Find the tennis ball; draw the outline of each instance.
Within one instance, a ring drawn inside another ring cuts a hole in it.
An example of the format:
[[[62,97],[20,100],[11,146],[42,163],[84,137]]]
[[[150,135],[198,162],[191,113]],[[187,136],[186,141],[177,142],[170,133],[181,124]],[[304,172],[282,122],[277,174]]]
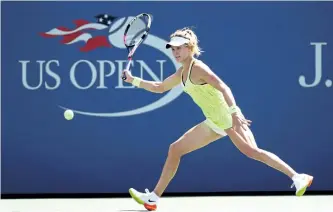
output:
[[[69,120],[73,119],[74,115],[74,112],[71,110],[67,110],[64,112],[64,116],[66,120]]]

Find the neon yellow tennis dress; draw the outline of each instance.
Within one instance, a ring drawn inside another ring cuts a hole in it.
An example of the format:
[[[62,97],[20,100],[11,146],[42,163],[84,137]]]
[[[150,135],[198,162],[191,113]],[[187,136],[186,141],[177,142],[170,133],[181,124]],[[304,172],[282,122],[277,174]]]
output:
[[[209,84],[200,84],[202,85],[193,84],[190,78],[191,71],[195,60],[192,60],[191,64],[190,64],[187,78],[185,83],[183,80],[183,76],[181,73],[181,78],[184,92],[186,92],[201,109],[204,115],[207,119],[206,124],[216,132],[220,134],[226,135],[224,130],[232,127],[232,117],[229,111],[229,107],[224,98],[223,94],[218,90]]]

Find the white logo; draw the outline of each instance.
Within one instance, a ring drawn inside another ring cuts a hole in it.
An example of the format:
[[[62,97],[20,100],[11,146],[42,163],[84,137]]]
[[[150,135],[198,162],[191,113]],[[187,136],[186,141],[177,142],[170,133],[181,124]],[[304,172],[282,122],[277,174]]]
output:
[[[103,112],[103,113],[79,110],[70,105],[59,105],[59,107],[65,110],[68,109],[73,110],[75,113],[88,116],[105,117],[120,117],[137,115],[149,112],[160,108],[170,103],[178,97],[183,92],[181,85],[174,88],[157,100],[147,105],[135,109],[113,112]],[[88,61],[83,61],[81,60],[72,65],[70,72],[70,80],[75,87],[79,89],[86,89],[91,88],[92,84],[96,81],[96,75],[103,76],[102,73],[98,74],[98,70]],[[125,17],[117,20],[110,26],[108,39],[112,46],[127,51],[123,41],[123,33],[128,23],[133,17]],[[145,41],[140,45],[146,45],[155,49],[163,53],[172,63],[176,71],[180,66],[174,58],[171,51],[165,48],[167,41],[164,40],[152,34],[149,34]],[[87,86],[79,86],[75,77],[76,70],[75,72],[76,66],[81,63],[88,65],[92,73],[91,83]],[[46,89],[53,90],[59,87],[61,82],[60,77],[56,73],[51,71],[50,64],[54,63],[59,67],[59,60],[47,62],[45,66],[46,74],[53,75],[57,85],[52,88],[45,82]],[[37,87],[29,86],[27,82],[27,64],[31,61],[19,61],[22,65],[22,82],[25,87],[31,90],[35,90],[42,86],[42,79]],[[110,76],[116,72],[116,69],[110,60],[102,62],[98,61],[104,68],[104,63],[110,65],[112,71],[106,77]],[[42,78],[42,67],[44,62],[38,61],[40,68],[40,78]],[[104,84],[104,77],[98,88],[96,89],[107,88]],[[85,41],[88,39],[84,39],[84,34],[74,41]],[[118,82],[118,88],[126,88],[122,86],[122,82]],[[105,73],[101,66],[99,71]],[[124,66],[122,62],[119,66],[120,67]],[[118,80],[122,81],[120,76]],[[144,61],[141,62],[145,65]]]
[[[307,83],[304,75],[301,75],[299,78],[299,84],[304,88],[310,88],[317,87],[321,81],[322,79],[322,72],[323,74],[322,66],[323,62],[321,61],[323,60],[322,57],[323,46],[325,46],[328,44],[325,42],[312,42],[309,44],[315,47],[315,70],[314,79],[312,83]],[[333,84],[331,79],[326,79],[325,83],[326,87],[331,87],[332,85]]]

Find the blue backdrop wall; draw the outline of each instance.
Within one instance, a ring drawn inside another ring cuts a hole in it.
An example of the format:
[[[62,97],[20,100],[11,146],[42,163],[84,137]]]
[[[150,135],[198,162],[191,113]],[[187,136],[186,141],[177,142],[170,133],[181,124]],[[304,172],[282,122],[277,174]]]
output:
[[[153,189],[160,175],[170,144],[178,138],[187,130],[204,119],[200,110],[179,87],[165,94],[154,94],[135,88],[121,81],[120,77],[127,55],[121,40],[124,26],[130,18],[142,12],[152,13],[154,17],[151,33],[136,55],[133,71],[134,75],[150,80],[162,80],[174,72],[179,66],[164,47],[172,31],[187,26],[194,27],[204,52],[201,59],[232,88],[237,102],[247,118],[253,121],[252,128],[259,146],[275,153],[298,171],[314,175],[315,180],[310,190],[333,190],[333,145],[331,137],[333,113],[332,83],[333,53],[332,3],[282,2],[117,2],[2,2],[1,67],[1,135],[2,149],[1,153],[2,193],[122,193],[133,187],[140,189],[148,188]],[[256,191],[290,191],[291,181],[286,176],[256,161],[248,159],[236,149],[228,138],[223,138],[202,149],[185,156],[182,160],[177,175],[165,192]],[[94,17],[99,14],[113,15],[111,26],[105,27]],[[64,107],[77,111],[74,120],[68,121],[63,118]]]

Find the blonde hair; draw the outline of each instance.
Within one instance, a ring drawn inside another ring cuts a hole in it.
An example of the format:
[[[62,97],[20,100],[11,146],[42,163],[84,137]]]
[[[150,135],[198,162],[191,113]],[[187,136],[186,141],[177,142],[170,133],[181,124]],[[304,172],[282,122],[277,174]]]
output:
[[[200,56],[203,51],[201,49],[198,44],[199,42],[199,41],[196,34],[195,34],[193,30],[188,27],[184,27],[186,28],[176,30],[175,32],[171,34],[170,38],[177,36],[183,37],[189,39],[190,41],[187,45],[190,49],[193,55],[198,57],[199,56]]]

